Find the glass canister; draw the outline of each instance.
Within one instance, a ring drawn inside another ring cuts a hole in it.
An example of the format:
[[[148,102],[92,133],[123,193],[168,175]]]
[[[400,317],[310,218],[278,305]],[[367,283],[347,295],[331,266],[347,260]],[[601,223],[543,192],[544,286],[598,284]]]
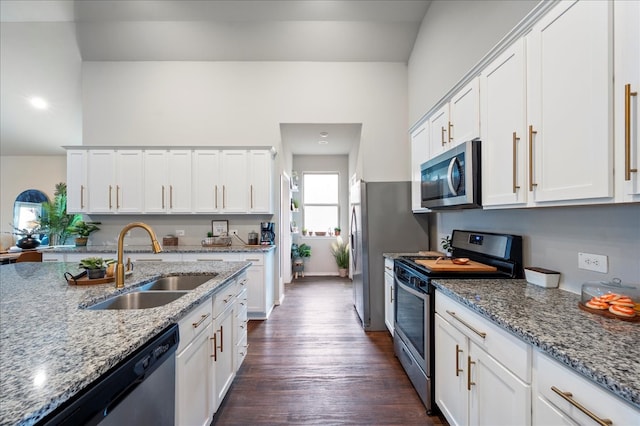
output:
[[[254,231],[250,231],[248,235],[248,245],[258,245],[258,233]]]

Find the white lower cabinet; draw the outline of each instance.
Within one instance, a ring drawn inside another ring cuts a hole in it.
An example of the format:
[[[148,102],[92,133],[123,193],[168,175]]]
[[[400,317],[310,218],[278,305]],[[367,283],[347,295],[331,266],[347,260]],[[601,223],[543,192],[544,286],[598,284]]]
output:
[[[533,388],[534,392],[533,403],[533,424],[542,426],[561,425],[580,425],[603,424],[608,423],[614,425],[635,425],[640,424],[640,412],[615,396],[547,356],[539,352],[535,352],[533,356],[533,369],[534,373]]]
[[[215,413],[223,400],[235,376],[234,362],[235,354],[235,347],[233,339],[234,332],[233,327],[235,295],[225,294],[214,296],[214,307],[216,298],[221,297],[229,302],[224,302],[223,309],[219,312],[214,311],[214,318],[212,342],[213,343],[214,379],[214,389],[213,408]]]
[[[236,298],[236,307],[234,321],[234,336],[235,354],[234,367],[237,371],[241,366],[247,354],[248,346],[248,342],[247,329],[248,325],[247,308],[247,291],[246,286],[247,282],[247,278],[245,277],[239,280],[239,284],[241,288]]]
[[[384,272],[385,302],[385,323],[387,328],[393,337],[394,332],[395,310],[395,306],[394,299],[395,295],[394,268],[394,259],[384,258]]]
[[[531,347],[439,292],[436,295],[435,340],[435,396],[436,402],[450,425],[526,425],[531,423],[531,368]]]

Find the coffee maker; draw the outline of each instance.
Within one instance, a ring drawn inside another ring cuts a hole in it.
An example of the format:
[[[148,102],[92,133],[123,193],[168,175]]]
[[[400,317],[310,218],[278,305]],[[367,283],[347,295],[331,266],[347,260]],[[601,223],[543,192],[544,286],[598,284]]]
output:
[[[261,222],[260,226],[261,230],[260,237],[261,235],[260,245],[273,245],[275,240],[275,231],[274,233],[275,225],[273,222]]]

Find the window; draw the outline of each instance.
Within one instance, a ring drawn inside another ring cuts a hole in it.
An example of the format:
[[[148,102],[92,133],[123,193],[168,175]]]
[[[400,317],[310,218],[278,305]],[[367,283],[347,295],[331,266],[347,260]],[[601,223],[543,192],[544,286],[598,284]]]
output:
[[[303,173],[303,221],[304,227],[310,231],[330,231],[339,225],[339,198],[338,193],[339,183],[339,177],[338,173]]]

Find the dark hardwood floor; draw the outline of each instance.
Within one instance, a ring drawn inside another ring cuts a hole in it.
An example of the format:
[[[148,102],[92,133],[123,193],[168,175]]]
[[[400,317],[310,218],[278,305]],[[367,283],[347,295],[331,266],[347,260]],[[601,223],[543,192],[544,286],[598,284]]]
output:
[[[267,321],[251,321],[248,330],[249,352],[227,396],[214,418],[213,425],[276,425],[280,424],[319,425],[436,425],[447,424],[442,418],[427,416],[423,405],[394,355],[392,338],[388,332],[363,332],[352,302],[352,287],[349,279],[306,277],[286,286],[286,298],[281,306],[276,307]]]

